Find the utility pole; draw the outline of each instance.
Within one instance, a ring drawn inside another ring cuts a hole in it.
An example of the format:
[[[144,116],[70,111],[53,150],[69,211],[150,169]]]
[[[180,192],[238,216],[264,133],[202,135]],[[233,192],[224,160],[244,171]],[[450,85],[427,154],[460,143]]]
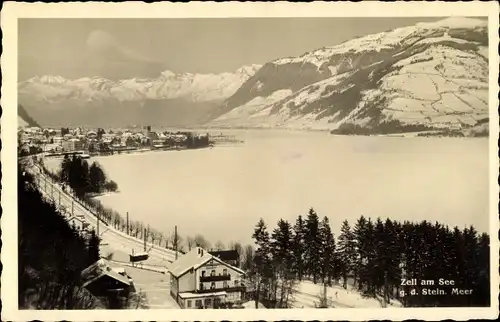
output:
[[[146,252],[146,246],[147,234],[147,230],[148,229],[144,228],[144,252]]]
[[[99,238],[100,240],[99,229],[99,223],[100,219],[99,217],[99,213],[97,213],[97,235]]]
[[[72,200],[71,207],[71,215],[74,216],[74,200]]]
[[[174,235],[174,242],[175,246],[174,244],[175,250],[175,258],[177,261],[178,257],[178,239],[177,230],[177,226],[175,226]]]
[[[127,211],[126,216],[126,223],[127,235],[129,235],[129,214]]]

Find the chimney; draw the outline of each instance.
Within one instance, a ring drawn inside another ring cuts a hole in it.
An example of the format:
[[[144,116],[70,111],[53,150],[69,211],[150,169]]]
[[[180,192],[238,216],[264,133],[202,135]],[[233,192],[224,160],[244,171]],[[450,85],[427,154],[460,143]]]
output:
[[[203,257],[203,249],[200,248],[201,253],[201,257]]]

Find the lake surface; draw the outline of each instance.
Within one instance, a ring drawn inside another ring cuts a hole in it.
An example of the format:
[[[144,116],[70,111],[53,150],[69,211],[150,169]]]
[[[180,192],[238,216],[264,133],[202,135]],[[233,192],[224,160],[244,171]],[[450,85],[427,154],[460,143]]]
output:
[[[201,233],[214,244],[218,240],[225,242],[236,240],[249,244],[256,223],[262,216],[271,231],[281,217],[294,223],[298,214],[306,214],[310,207],[314,207],[320,217],[329,216],[333,232],[338,233],[342,221],[347,219],[352,226],[361,214],[374,219],[378,217],[414,221],[429,220],[463,228],[472,224],[480,231],[488,231],[489,222],[488,139],[369,137],[334,136],[321,132],[268,131],[264,130],[246,131],[232,131],[246,143],[238,145],[217,147],[210,149],[156,152],[99,157],[93,158],[102,165],[110,178],[118,183],[120,192],[100,197],[104,203],[125,215],[127,210],[133,220],[139,219],[169,235],[176,225],[184,237]]]

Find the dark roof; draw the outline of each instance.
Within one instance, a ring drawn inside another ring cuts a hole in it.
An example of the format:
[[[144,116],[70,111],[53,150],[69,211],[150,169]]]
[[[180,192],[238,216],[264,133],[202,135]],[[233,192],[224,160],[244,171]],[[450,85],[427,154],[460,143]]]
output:
[[[237,251],[235,250],[225,250],[221,251],[214,251],[208,252],[212,255],[224,261],[232,261],[239,260],[239,255]]]

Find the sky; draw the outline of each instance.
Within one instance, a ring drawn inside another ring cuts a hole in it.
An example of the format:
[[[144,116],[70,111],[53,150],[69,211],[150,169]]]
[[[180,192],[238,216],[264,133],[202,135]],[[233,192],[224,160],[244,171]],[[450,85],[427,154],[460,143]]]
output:
[[[261,64],[283,57],[296,56],[318,48],[334,45],[351,38],[384,31],[421,22],[440,20],[435,17],[407,18],[243,18],[161,19],[19,19],[18,28],[19,81],[38,75],[58,75],[68,78],[100,76],[115,79],[138,77],[157,77],[161,71],[168,70],[175,72],[208,73],[231,72],[244,65]]]

